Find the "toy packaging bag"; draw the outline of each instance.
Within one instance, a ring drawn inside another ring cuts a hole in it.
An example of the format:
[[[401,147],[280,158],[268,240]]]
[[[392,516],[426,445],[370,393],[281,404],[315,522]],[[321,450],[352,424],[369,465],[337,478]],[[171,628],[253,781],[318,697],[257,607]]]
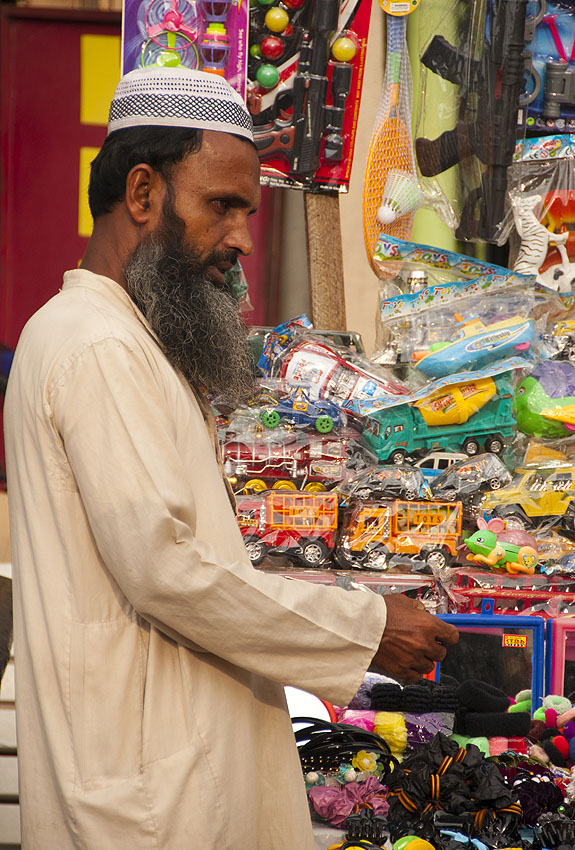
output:
[[[124,0],[122,22],[122,74],[138,68],[149,66],[184,67],[212,72],[224,77],[245,100],[246,96],[248,21],[248,4],[239,0]]]
[[[532,315],[534,304],[532,278],[480,263],[464,256],[390,238],[381,235],[376,251],[377,262],[395,280],[402,271],[409,275],[414,264],[427,266],[432,270],[447,268],[450,272],[463,270],[484,271],[474,278],[436,284],[382,299],[379,312],[377,361],[389,362],[392,357],[429,381],[455,375],[465,372],[483,370],[487,376],[509,359],[517,358],[534,362],[538,357],[536,327]]]
[[[526,33],[526,56],[525,73],[526,85],[522,100],[522,108],[519,113],[519,120],[529,134],[558,133],[575,132],[575,69],[573,65],[575,58],[575,8],[571,0],[539,0],[529,5]]]
[[[420,94],[415,143],[416,159],[421,177],[421,187],[427,199],[459,239],[503,243],[499,225],[505,213],[507,168],[511,164],[516,142],[519,99],[523,88],[525,32],[527,0],[460,0],[456,4],[442,0],[432,6],[436,14],[420,16],[419,49],[421,64]]]
[[[563,294],[572,294],[575,282],[575,145],[572,138],[566,134],[526,139],[517,145],[513,164],[509,170],[508,191],[511,206],[504,227],[506,233],[511,232],[514,223],[519,239],[519,245],[512,265],[515,271],[535,275],[539,284]]]
[[[267,0],[255,0],[250,9],[250,30],[247,103],[253,118],[255,140],[262,166],[261,181],[264,185],[334,191],[347,191],[349,182],[364,68],[371,4],[357,0],[316,0],[315,4],[302,0],[285,0],[281,3]]]

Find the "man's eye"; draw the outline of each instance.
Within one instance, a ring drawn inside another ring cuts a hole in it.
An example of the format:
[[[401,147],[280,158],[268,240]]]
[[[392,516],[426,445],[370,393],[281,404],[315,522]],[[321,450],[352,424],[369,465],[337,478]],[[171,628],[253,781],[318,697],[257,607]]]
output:
[[[231,205],[229,200],[225,199],[217,199],[213,202],[218,212],[223,213],[227,213],[229,210]]]

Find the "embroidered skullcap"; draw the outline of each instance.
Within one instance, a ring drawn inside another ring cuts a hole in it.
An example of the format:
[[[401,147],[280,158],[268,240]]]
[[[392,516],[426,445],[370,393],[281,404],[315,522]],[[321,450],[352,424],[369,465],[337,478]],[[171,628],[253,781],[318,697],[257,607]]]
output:
[[[109,134],[120,129],[139,126],[161,126],[219,131],[239,135],[253,142],[252,121],[243,99],[225,79],[215,74],[184,68],[145,67],[131,71],[120,80],[110,106],[108,129]]]

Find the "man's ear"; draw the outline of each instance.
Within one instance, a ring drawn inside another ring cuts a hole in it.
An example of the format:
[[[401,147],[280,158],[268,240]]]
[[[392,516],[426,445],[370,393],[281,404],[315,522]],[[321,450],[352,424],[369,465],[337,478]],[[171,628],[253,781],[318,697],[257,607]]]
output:
[[[136,224],[143,225],[154,223],[162,208],[164,191],[164,182],[160,175],[149,165],[141,162],[131,169],[126,179],[125,206],[130,216]]]

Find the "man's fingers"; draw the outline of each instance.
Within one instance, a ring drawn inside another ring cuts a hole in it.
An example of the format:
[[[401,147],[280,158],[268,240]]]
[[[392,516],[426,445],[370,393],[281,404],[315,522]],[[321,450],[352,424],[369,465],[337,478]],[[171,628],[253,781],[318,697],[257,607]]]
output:
[[[430,659],[434,663],[438,662],[442,662],[445,658],[447,653],[447,648],[443,645],[436,642],[434,646],[426,653],[426,657]]]
[[[457,629],[453,624],[445,622],[437,618],[437,629],[436,640],[446,645],[455,645],[459,639],[459,633]]]

